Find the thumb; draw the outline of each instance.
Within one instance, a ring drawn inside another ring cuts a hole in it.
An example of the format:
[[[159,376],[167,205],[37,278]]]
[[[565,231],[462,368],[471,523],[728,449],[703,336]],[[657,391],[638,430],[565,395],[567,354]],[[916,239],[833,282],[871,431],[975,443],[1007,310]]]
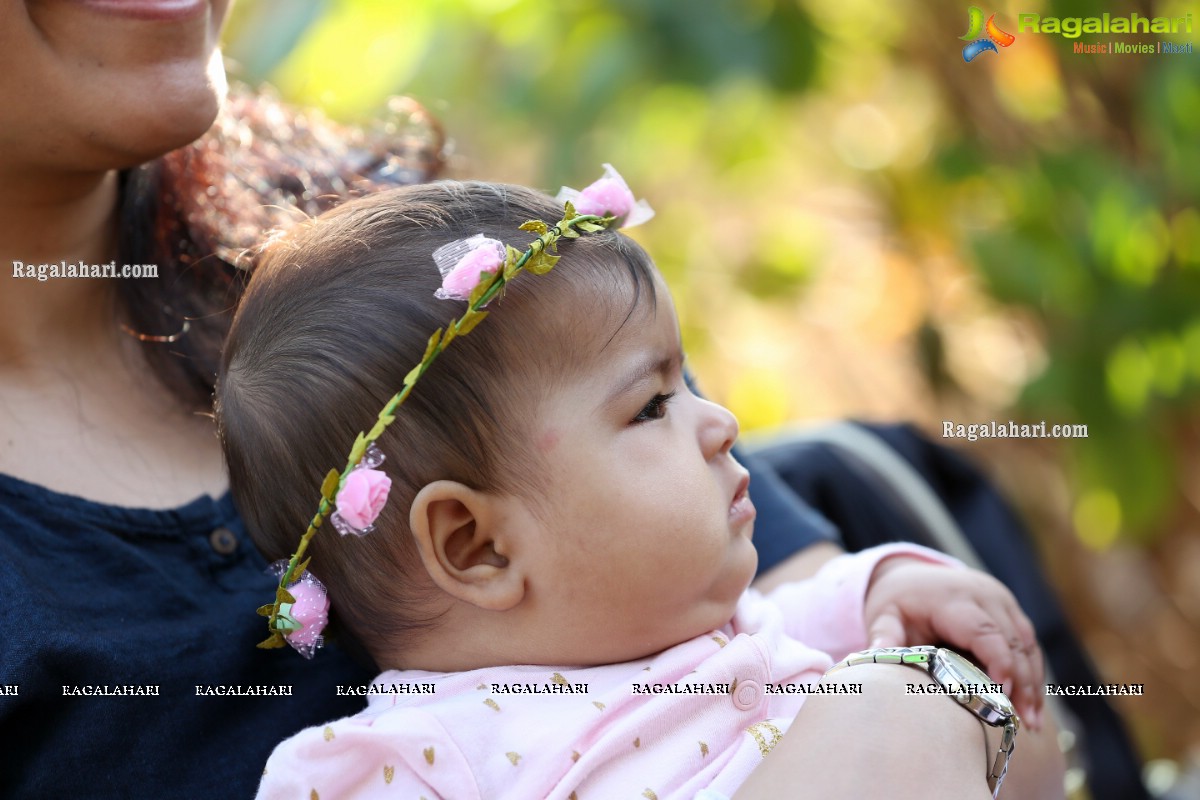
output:
[[[904,625],[895,606],[890,606],[868,621],[868,640],[870,648],[904,646],[906,638]]]

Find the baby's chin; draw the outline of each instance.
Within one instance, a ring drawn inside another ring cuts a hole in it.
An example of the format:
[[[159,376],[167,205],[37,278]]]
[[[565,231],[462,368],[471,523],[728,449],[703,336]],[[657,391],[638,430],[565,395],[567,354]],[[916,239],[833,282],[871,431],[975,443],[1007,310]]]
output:
[[[686,627],[681,626],[671,645],[662,649],[702,636],[706,636],[728,624],[733,618],[739,602],[755,577],[758,561],[757,551],[747,538],[736,543],[728,553],[725,562],[693,614],[688,615]]]
[[[718,579],[713,588],[712,597],[721,599],[729,605],[729,618],[731,618],[738,601],[750,586],[756,574],[758,563],[757,550],[748,537],[735,543],[734,549],[730,554],[728,568]]]

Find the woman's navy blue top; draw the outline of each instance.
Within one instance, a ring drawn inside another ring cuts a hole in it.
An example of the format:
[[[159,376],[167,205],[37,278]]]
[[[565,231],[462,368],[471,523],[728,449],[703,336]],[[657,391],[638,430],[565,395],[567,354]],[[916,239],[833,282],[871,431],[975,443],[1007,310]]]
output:
[[[375,676],[334,646],[322,648],[310,662],[290,650],[256,650],[267,629],[254,610],[272,597],[274,582],[248,538],[228,494],[218,500],[206,496],[174,510],[129,509],[100,504],[0,475],[0,797],[35,798],[89,797],[251,798],[271,748],[298,730],[362,710],[365,698],[337,693],[338,685],[363,685]],[[832,536],[833,529],[792,494],[775,475],[752,466],[751,497],[760,511],[755,536],[763,570],[816,539]],[[215,696],[202,693],[215,686],[290,686],[292,695]],[[156,686],[158,695],[87,696],[94,686],[110,691],[145,691]]]
[[[252,797],[268,754],[277,743],[303,727],[362,710],[364,698],[336,695],[337,684],[365,684],[373,676],[333,647],[324,648],[309,662],[290,651],[255,649],[267,629],[255,609],[272,598],[274,581],[249,541],[228,494],[218,501],[206,496],[174,510],[126,509],[90,502],[0,474],[0,682],[0,796],[23,798],[110,797]],[[198,696],[197,686],[292,686],[292,696]],[[74,694],[85,687],[140,687],[157,686],[158,695],[91,696]]]

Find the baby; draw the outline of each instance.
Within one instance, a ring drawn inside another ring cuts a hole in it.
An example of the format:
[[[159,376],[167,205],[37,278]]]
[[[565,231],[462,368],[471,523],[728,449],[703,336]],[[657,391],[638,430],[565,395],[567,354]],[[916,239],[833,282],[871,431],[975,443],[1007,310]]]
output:
[[[868,629],[882,619],[937,636],[934,604],[972,611],[1003,640],[1032,640],[1026,619],[999,584],[927,549],[897,544],[836,558],[809,581],[784,585],[766,598],[748,588],[757,567],[747,472],[730,456],[739,428],[731,412],[692,393],[685,382],[678,321],[669,293],[645,251],[612,228],[647,216],[615,171],[574,198],[578,212],[530,189],[481,183],[438,182],[360,199],[311,221],[270,244],[233,321],[218,387],[218,419],[237,504],[261,552],[274,559],[293,554],[319,488],[326,497],[282,583],[264,647],[288,643],[311,656],[328,612],[340,640],[381,668],[362,713],[299,733],[276,749],[263,773],[260,798],[687,798],[732,795],[785,734],[808,693],[853,690],[853,684],[819,683],[831,664],[869,645]],[[360,435],[381,407],[379,425]]]

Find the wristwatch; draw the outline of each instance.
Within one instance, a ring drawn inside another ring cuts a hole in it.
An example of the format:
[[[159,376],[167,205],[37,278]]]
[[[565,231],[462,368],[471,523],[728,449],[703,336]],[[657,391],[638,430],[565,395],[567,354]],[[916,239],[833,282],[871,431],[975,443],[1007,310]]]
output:
[[[829,669],[826,674],[848,667],[870,663],[907,665],[928,671],[942,692],[952,697],[989,727],[1003,728],[1001,744],[990,767],[987,779],[993,798],[997,797],[1015,747],[1015,739],[1021,722],[1010,700],[1003,692],[985,673],[963,656],[949,649],[927,646],[875,648],[852,654]]]

